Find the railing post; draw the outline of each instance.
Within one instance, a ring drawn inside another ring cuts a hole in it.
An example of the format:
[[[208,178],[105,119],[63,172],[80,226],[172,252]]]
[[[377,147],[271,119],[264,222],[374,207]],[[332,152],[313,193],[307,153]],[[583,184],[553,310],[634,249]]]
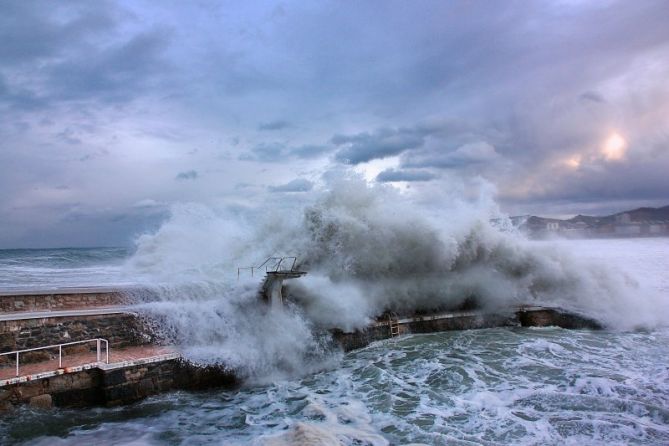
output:
[[[100,338],[96,339],[96,348],[97,358],[97,362],[100,362]]]
[[[109,343],[106,339],[105,341],[106,349],[106,363],[109,364]]]
[[[59,368],[62,368],[62,345],[59,345]]]
[[[16,375],[18,378],[19,374],[19,353],[17,350],[16,355]]]

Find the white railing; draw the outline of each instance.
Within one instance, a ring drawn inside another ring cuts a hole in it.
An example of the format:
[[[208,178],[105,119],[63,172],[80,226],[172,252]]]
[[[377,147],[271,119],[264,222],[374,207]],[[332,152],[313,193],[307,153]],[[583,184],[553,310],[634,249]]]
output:
[[[41,347],[20,350],[3,353],[0,353],[0,356],[4,356],[15,355],[16,367],[16,377],[20,376],[20,354],[23,353],[41,350],[58,348],[59,353],[58,358],[59,363],[58,368],[62,368],[62,362],[63,356],[62,351],[64,347],[92,342],[96,341],[96,361],[97,363],[101,362],[101,355],[102,353],[101,346],[102,343],[106,344],[104,350],[105,356],[105,363],[109,364],[109,344],[106,339],[98,338],[93,338],[85,340],[52,345]]]
[[[238,281],[240,276],[240,272],[246,270],[250,270],[252,278],[254,275],[254,271],[261,270],[264,266],[265,273],[272,272],[283,272],[294,271],[295,263],[296,265],[297,258],[293,256],[288,256],[284,257],[269,257],[262,263],[258,266],[244,267],[237,267],[237,275]],[[285,268],[286,264],[290,264],[290,268]],[[282,265],[284,267],[282,270]]]

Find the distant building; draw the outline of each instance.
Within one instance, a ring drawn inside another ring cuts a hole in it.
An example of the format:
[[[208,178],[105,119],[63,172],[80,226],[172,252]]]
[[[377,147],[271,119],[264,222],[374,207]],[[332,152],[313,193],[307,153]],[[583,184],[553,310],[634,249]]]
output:
[[[620,235],[628,236],[639,235],[642,233],[642,228],[641,224],[633,223],[628,223],[626,224],[618,224],[614,226],[615,234]]]
[[[661,222],[652,222],[649,226],[649,234],[653,235],[657,235],[662,234],[669,232],[668,230],[669,226],[665,223]]]
[[[616,223],[624,224],[628,224],[631,223],[631,217],[629,213],[625,213],[615,216],[615,219]]]
[[[595,217],[584,215],[578,215],[572,218],[563,220],[552,218],[546,218],[535,216],[519,216],[511,218],[513,225],[535,238],[551,238],[557,235],[569,238],[612,237],[646,237],[669,236],[669,205],[661,208],[641,208],[607,216]]]

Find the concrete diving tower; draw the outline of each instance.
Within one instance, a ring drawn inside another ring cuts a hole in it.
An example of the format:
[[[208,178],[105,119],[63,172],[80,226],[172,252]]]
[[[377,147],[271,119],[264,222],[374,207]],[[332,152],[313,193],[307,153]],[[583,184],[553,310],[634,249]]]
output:
[[[257,267],[252,267],[238,268],[238,278],[241,270],[249,269],[253,277],[254,271],[265,270],[265,278],[260,292],[262,300],[269,304],[272,309],[280,310],[283,306],[283,294],[282,296],[283,281],[289,279],[293,279],[301,277],[307,274],[307,272],[294,269],[298,258],[294,257],[270,257]]]

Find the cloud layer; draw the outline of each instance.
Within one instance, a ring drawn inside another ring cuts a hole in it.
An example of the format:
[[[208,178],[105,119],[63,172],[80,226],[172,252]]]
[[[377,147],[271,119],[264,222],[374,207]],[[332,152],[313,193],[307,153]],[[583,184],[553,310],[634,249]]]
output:
[[[481,178],[495,185],[502,208],[511,213],[594,213],[669,202],[669,32],[669,9],[664,1],[547,2],[443,2],[325,3],[275,2],[224,5],[217,2],[157,5],[153,2],[72,1],[56,3],[39,0],[4,4],[0,22],[0,186],[0,247],[127,244],[137,233],[154,226],[172,203],[198,201],[216,204],[260,201],[276,192],[307,192],[319,186],[318,178],[356,170],[372,181],[413,185],[405,191],[424,203],[437,191]]]

